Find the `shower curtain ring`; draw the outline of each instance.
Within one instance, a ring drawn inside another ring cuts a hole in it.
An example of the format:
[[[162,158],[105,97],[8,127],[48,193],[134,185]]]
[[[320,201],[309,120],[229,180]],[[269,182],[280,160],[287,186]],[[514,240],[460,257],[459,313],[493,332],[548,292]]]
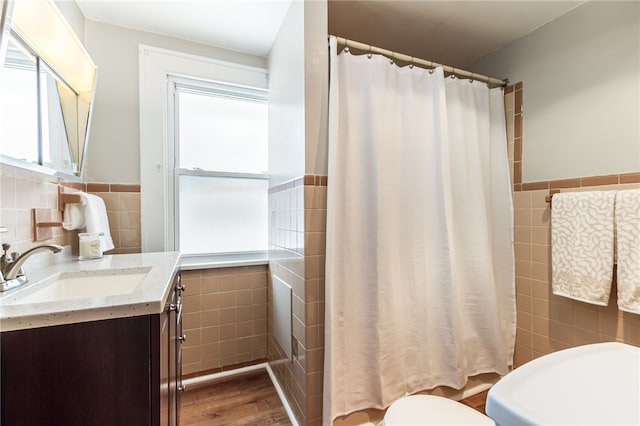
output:
[[[390,60],[390,64],[394,64],[395,60],[395,52],[392,52],[392,56]]]
[[[372,47],[373,46],[369,45],[369,48],[367,56],[370,60],[372,57]]]
[[[409,68],[412,69],[414,68],[414,57],[411,57],[411,62],[410,60]]]

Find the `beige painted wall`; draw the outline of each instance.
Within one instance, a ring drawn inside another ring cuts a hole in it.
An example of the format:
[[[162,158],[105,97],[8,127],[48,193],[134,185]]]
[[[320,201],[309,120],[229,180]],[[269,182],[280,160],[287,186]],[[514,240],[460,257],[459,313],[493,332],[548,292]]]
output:
[[[305,2],[293,2],[268,57],[270,101],[270,153],[269,166],[272,186],[308,174],[327,175],[327,129],[328,81],[327,3],[322,1],[307,1]]]
[[[304,56],[305,66],[304,70],[305,92],[305,174],[327,175],[327,146],[328,94],[329,73],[328,62],[328,14],[326,1],[306,1],[304,11]]]
[[[523,182],[529,182],[640,171],[640,2],[609,2],[588,2],[471,66],[474,71],[507,78],[512,82],[523,82],[526,89],[526,105],[523,116],[524,136],[522,174]]]
[[[303,3],[293,1],[274,42],[268,58],[269,80],[269,159],[270,187],[304,175],[305,141],[305,84]]]
[[[84,16],[75,1],[64,1],[56,0],[55,3],[68,22],[70,26],[79,38],[82,40],[84,36],[84,26],[85,20]]]
[[[140,183],[139,108],[138,44],[143,44],[251,66],[266,67],[266,62],[264,58],[145,32],[137,31],[102,23],[86,20],[84,44],[98,67],[98,75],[95,106],[87,155],[86,181],[94,182]]]

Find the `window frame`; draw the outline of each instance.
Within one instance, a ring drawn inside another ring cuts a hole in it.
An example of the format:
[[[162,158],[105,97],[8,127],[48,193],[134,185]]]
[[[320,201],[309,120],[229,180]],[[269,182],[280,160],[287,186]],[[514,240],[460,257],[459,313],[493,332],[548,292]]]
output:
[[[172,221],[174,200],[170,193],[174,178],[172,158],[173,150],[169,140],[173,129],[169,129],[170,118],[167,112],[170,102],[168,76],[190,76],[199,79],[234,85],[267,89],[268,85],[268,75],[265,58],[213,48],[210,52],[225,60],[146,45],[139,43],[139,120],[140,142],[140,183],[143,190],[140,194],[141,224],[141,252],[152,252],[175,251],[174,226]]]
[[[216,81],[205,80],[192,77],[168,75],[168,82],[169,94],[168,115],[172,118],[168,120],[169,143],[173,148],[169,164],[173,164],[173,181],[169,189],[170,197],[173,201],[173,207],[170,214],[169,223],[174,225],[167,229],[169,240],[173,241],[173,248],[180,251],[180,176],[189,176],[264,180],[269,181],[268,172],[260,173],[228,172],[212,170],[194,169],[187,169],[179,167],[180,162],[179,125],[180,120],[179,93],[185,93],[263,103],[268,105],[268,90],[266,89]],[[254,251],[237,252],[188,253],[193,256],[213,254],[254,253]],[[268,235],[268,223],[265,223],[265,230]]]

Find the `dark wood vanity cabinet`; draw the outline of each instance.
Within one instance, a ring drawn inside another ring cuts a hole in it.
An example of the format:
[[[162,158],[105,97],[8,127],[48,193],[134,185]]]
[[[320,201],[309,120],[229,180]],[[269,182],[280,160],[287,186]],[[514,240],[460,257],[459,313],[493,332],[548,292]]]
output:
[[[6,332],[0,333],[0,424],[10,426],[63,425],[67,426],[80,425],[149,425],[178,425],[181,378],[180,364],[182,339],[181,321],[180,276],[176,275],[164,311],[159,314],[145,315]]]

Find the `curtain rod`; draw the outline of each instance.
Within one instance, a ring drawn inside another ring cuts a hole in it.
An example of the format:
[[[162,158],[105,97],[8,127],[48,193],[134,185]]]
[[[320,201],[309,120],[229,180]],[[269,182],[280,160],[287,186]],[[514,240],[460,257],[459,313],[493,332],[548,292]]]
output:
[[[381,54],[394,60],[396,59],[402,61],[431,68],[442,67],[445,72],[474,80],[483,81],[489,84],[501,86],[505,86],[509,83],[507,79],[504,80],[460,69],[400,53],[344,38],[335,36],[338,44],[349,48],[353,48],[371,53]]]

